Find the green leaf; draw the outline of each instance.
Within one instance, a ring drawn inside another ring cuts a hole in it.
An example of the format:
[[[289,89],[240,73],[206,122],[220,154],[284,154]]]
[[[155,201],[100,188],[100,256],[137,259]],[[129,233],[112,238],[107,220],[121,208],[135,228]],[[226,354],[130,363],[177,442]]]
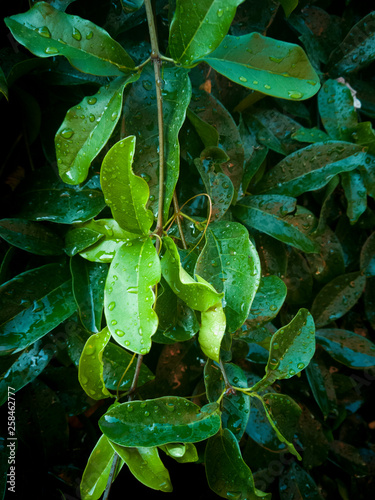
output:
[[[54,8],[46,2],[38,2],[26,13],[14,15],[6,18],[5,22],[16,40],[38,57],[54,57],[60,55],[65,56],[73,66],[83,72],[104,76],[123,76],[123,74],[134,70],[134,62],[118,42],[112,39],[106,31],[89,21],[76,16],[67,14]]]
[[[260,264],[257,252],[249,238],[248,231],[240,223],[222,221],[208,225],[206,233],[206,243],[196,263],[195,273],[207,280],[218,292],[224,292],[224,310],[227,321],[227,328],[229,332],[234,332],[243,324],[247,317],[256,292],[259,286],[260,274]]]
[[[294,248],[289,248],[287,252],[288,262],[287,269],[282,281],[286,284],[288,290],[287,294],[286,303],[294,305],[302,305],[307,303],[311,299],[313,284],[313,280],[312,271],[309,266],[304,255],[299,251]],[[315,256],[319,254],[311,254]]]
[[[367,192],[363,177],[359,170],[355,170],[350,172],[343,172],[341,175],[341,182],[347,201],[347,209],[346,213],[351,223],[352,224],[356,223],[361,215],[364,213],[367,207]]]
[[[310,98],[319,91],[319,78],[301,47],[297,45],[266,37],[258,33],[251,33],[238,37],[228,35],[214,52],[200,59],[208,64],[220,73],[234,82],[248,88],[275,97],[292,100],[301,100]]]
[[[184,443],[186,444],[178,443],[170,443],[160,447],[167,455],[172,457],[172,458],[179,463],[184,463],[197,462],[199,458],[197,450],[194,444],[190,443]]]
[[[34,254],[41,255],[60,255],[62,252],[62,241],[60,237],[51,230],[41,224],[22,219],[17,219],[4,219],[0,220],[0,236],[10,244]]]
[[[374,15],[372,11],[366,16],[354,25],[347,35],[337,48],[331,54],[328,63],[331,68],[331,73],[340,76],[346,73],[350,73],[366,66],[374,60],[375,56],[375,47],[374,43],[375,31]]]
[[[139,73],[125,78],[117,78],[108,84],[100,88],[95,95],[86,97],[77,105],[69,109],[55,137],[56,156],[60,175],[63,181],[69,184],[79,184],[86,179],[90,165],[103,148],[111,136],[121,115],[124,88],[139,79]]]
[[[348,143],[332,141],[328,141],[325,143],[319,143],[313,144],[290,155],[281,161],[264,175],[262,179],[256,186],[256,193],[270,193],[297,197],[305,192],[319,189],[325,186],[338,173],[350,171],[363,164],[366,157],[366,153],[362,151],[361,147]]]
[[[287,293],[287,288],[283,281],[276,276],[265,276],[260,279],[259,287],[254,298],[246,323],[247,327],[252,329],[256,329],[275,318],[280,310],[285,300]]]
[[[319,351],[318,349],[313,358],[310,362],[305,371],[309,385],[311,389],[315,399],[323,414],[325,419],[330,415],[338,415],[337,399],[332,374],[326,364],[324,359],[319,355]]]
[[[358,123],[358,119],[357,112],[353,104],[353,98],[350,89],[344,84],[335,80],[329,79],[324,84],[318,95],[318,104],[320,116],[325,129],[330,137],[337,140],[352,142],[352,133]]]
[[[322,327],[341,317],[349,311],[359,299],[365,287],[366,278],[359,272],[352,272],[347,274],[341,275],[335,278],[323,287],[316,296],[311,308],[311,312],[313,316],[317,327]]]
[[[205,355],[215,361],[219,362],[220,356],[220,346],[225,332],[226,324],[226,320],[221,301],[207,310],[201,313],[201,326],[199,331],[198,340],[201,348]]]
[[[166,250],[161,262],[161,268],[163,276],[175,294],[179,297],[190,307],[195,310],[203,312],[214,306],[223,298],[224,294],[216,291],[213,286],[203,279],[198,277],[198,283],[181,267],[180,258],[176,245],[170,237],[164,237],[163,244]]]
[[[3,71],[1,67],[0,68],[0,91],[6,98],[8,101],[8,85],[7,80]]]
[[[135,148],[135,136],[129,136],[115,144],[106,155],[103,161],[101,172],[101,183],[106,203],[111,209],[114,218],[123,229],[130,232],[138,234],[147,234],[149,231],[154,220],[153,213],[149,210],[145,208],[149,197],[149,189],[146,181],[133,173],[132,166]]]
[[[242,113],[240,116],[240,121],[238,127],[242,142],[243,142],[245,155],[244,164],[244,172],[242,182],[242,191],[245,193],[248,189],[250,183],[253,178],[261,167],[268,153],[268,147],[260,144],[257,139],[255,132],[247,123],[244,119]]]
[[[128,467],[131,473],[144,485],[155,490],[160,490],[164,492],[170,492],[173,490],[168,470],[165,467],[159,456],[157,447],[137,447],[139,448],[123,447],[110,441],[112,447]]]
[[[116,252],[123,244],[137,238],[137,234],[129,232],[121,228],[117,222],[113,219],[102,219],[98,220],[92,220],[84,224],[81,228],[74,229],[71,231],[87,230],[94,231],[96,234],[101,236],[100,241],[80,252],[80,255],[86,259],[93,262],[111,262]],[[77,240],[79,237],[79,232],[77,235]]]
[[[65,238],[65,243],[64,250],[68,256],[72,257],[82,251],[98,242],[98,241],[104,237],[104,235],[92,229],[84,227],[78,227],[72,229],[66,233]]]
[[[295,401],[287,395],[272,393],[267,393],[262,398],[262,403],[266,413],[269,422],[276,433],[279,440],[283,443],[285,443],[290,453],[296,456],[301,461],[301,457],[292,443],[297,423],[301,414],[301,409]]]
[[[112,441],[122,446],[137,447],[149,447],[162,445],[167,443],[178,442],[188,443],[202,441],[215,434],[220,429],[220,414],[218,405],[210,404],[201,408],[183,397],[167,396],[143,401],[134,401],[121,404],[109,410],[99,419],[99,426],[104,434]]]
[[[354,369],[360,369],[375,366],[375,344],[365,337],[347,330],[339,329],[319,329],[316,333],[316,340],[335,360]]]
[[[316,242],[320,244],[320,252],[316,254],[310,254],[306,255],[306,258],[313,276],[319,283],[327,283],[336,277],[345,273],[345,265],[344,252],[339,239],[333,231],[326,225],[325,228],[314,238]]]
[[[296,199],[291,197],[279,195],[259,195],[255,196],[249,196],[241,199],[233,209],[234,216],[247,226],[254,228],[271,236],[281,241],[308,253],[314,253],[319,252],[319,246],[307,233],[312,229],[311,224],[314,220],[312,214],[305,214],[298,206],[296,212]]]
[[[67,269],[57,264],[48,264],[41,267],[27,271],[0,286],[0,294],[2,305],[0,316],[0,330],[1,334],[0,349],[0,355],[14,354],[28,347],[53,329],[74,313],[76,307],[71,288],[71,280]]]
[[[372,122],[362,122],[357,124],[354,130],[351,134],[351,139],[357,144],[359,144],[368,148],[368,152],[373,156],[375,153],[375,132],[372,126]]]
[[[83,500],[99,500],[106,487],[115,453],[115,452],[108,439],[102,434],[89,457],[80,485],[80,493]]]
[[[8,388],[11,387],[13,392],[17,392],[29,383],[33,381],[47,366],[55,354],[55,347],[49,345],[44,347],[41,341],[37,341],[18,355],[15,356],[16,359],[12,362],[13,358],[9,358],[11,365],[3,371],[1,368],[0,377],[0,406],[4,404],[8,398]]]
[[[109,267],[105,264],[88,262],[77,256],[71,259],[70,266],[73,283],[73,293],[78,309],[79,316],[84,327],[91,332],[99,332],[101,329],[101,325],[103,306],[105,280]]]
[[[190,66],[198,59],[208,54],[218,46],[228,31],[236,12],[237,7],[245,0],[202,0],[198,3],[188,0],[177,0],[176,4],[176,8],[170,28],[169,39],[169,51],[174,61],[180,63],[185,66]]]
[[[286,17],[289,17],[290,15],[297,6],[298,4],[298,0],[280,0],[280,2],[282,6],[285,13]]]
[[[366,277],[371,277],[375,276],[375,232],[373,232],[367,239],[364,244],[361,250],[360,259],[360,267],[362,271]]]
[[[328,141],[330,139],[328,135],[324,132],[316,127],[310,128],[301,127],[295,132],[290,136],[295,140],[301,142],[311,143],[322,142]]]
[[[275,275],[279,277],[285,277],[286,273],[288,256],[287,255],[287,248],[283,243],[264,233],[254,231],[253,237],[255,241],[258,254],[260,259],[262,274],[264,276]]]
[[[309,473],[301,467],[295,462],[293,462],[290,468],[284,472],[280,478],[279,483],[280,500],[289,500],[291,499],[296,500],[308,498],[310,500],[323,500],[323,496],[321,494],[317,485]]]
[[[106,326],[101,332],[91,335],[87,341],[82,351],[79,364],[78,375],[79,381],[82,387],[88,396],[95,400],[99,400],[112,396],[111,394],[105,386],[103,376],[103,363],[102,359],[104,350],[110,339],[110,332]]]
[[[286,379],[290,378],[298,373],[308,365],[315,351],[315,328],[312,315],[305,309],[300,309],[291,322],[277,331],[272,337],[268,362],[266,368],[266,375],[253,388],[254,391],[260,391],[272,384],[275,380]]]
[[[135,153],[133,167],[136,174],[142,176],[148,183],[150,190],[150,198],[149,207],[157,216],[158,210],[159,180],[159,154],[157,102],[155,96],[155,77],[152,65],[148,64],[143,69],[140,77],[136,84],[132,85],[125,98],[123,112],[126,117],[124,135],[135,135],[137,146]],[[163,216],[165,221],[169,219],[169,210],[179,175],[180,151],[178,136],[185,119],[187,107],[191,98],[191,85],[187,70],[183,68],[163,66],[162,76],[163,82],[162,96],[163,102],[163,115],[165,150],[164,181],[164,212]]]
[[[109,270],[105,288],[104,305],[107,324],[114,339],[121,345],[132,351],[142,355],[148,353],[151,347],[151,337],[157,331],[158,319],[153,307],[155,299],[153,288],[161,279],[159,258],[151,239],[142,240],[134,240],[123,245],[116,253]]]
[[[226,429],[221,429],[216,436],[209,439],[206,447],[205,458],[207,480],[210,487],[215,493],[221,497],[229,499],[235,498],[239,500],[255,500],[259,498],[270,500],[271,495],[263,492],[255,488],[253,476],[250,469],[243,460],[240,448],[236,439],[230,430]]]
[[[200,118],[197,114],[194,113],[191,109],[187,108],[187,117],[195,129],[203,143],[206,148],[218,146],[219,142],[219,134],[216,128]]]

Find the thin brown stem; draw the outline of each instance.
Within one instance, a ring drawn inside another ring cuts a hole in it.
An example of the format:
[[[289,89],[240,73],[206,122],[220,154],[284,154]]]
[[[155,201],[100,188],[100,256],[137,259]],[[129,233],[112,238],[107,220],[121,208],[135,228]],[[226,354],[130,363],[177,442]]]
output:
[[[140,374],[141,367],[143,360],[143,355],[139,355],[137,359],[137,362],[134,375],[133,378],[132,384],[128,393],[128,401],[132,401],[134,398],[134,394],[137,388],[138,379]]]
[[[115,453],[107,483],[103,496],[103,500],[107,500],[109,496],[110,491],[118,461],[119,457],[120,456],[116,453]]]
[[[173,202],[174,210],[176,217],[176,221],[181,239],[182,244],[184,249],[188,249],[187,245],[183,231],[182,225],[180,217],[180,211],[176,192],[174,190],[173,198]]]

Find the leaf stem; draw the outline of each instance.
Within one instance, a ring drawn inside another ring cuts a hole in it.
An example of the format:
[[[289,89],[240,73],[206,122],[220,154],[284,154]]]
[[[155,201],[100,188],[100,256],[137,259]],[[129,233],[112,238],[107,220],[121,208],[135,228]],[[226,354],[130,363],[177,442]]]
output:
[[[183,231],[183,230],[180,217],[180,211],[177,196],[176,191],[174,191],[173,196],[173,202],[174,210],[176,218],[176,221],[181,239],[182,244],[184,249],[188,249],[187,245]]]
[[[116,469],[119,457],[119,455],[115,452],[110,472],[105,490],[103,495],[103,499],[101,500],[106,500],[108,499],[112,483],[114,474]]]
[[[133,378],[132,384],[128,393],[128,401],[132,401],[134,398],[134,394],[136,390],[141,367],[143,360],[143,355],[138,355],[137,362],[134,375]]]
[[[151,60],[153,61],[156,87],[157,108],[158,118],[159,144],[159,182],[158,205],[157,225],[154,232],[161,236],[163,231],[163,213],[164,191],[164,127],[163,112],[162,89],[162,80],[160,70],[162,60],[159,51],[155,25],[155,21],[151,3],[151,0],[144,0],[151,44],[152,51],[151,54]]]

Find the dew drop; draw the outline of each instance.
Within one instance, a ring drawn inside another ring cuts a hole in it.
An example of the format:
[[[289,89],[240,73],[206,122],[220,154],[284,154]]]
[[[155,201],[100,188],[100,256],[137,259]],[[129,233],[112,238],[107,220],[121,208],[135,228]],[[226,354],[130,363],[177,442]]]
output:
[[[68,139],[69,139],[74,135],[74,131],[72,129],[68,128],[63,130],[62,130],[60,134],[63,138]]]
[[[116,306],[116,303],[115,302],[111,302],[108,306],[108,310],[113,311]]]
[[[115,330],[116,336],[117,334],[120,338],[121,337],[125,335],[125,332],[123,330],[119,329]]]
[[[59,52],[57,48],[53,47],[48,47],[45,49],[45,53],[50,55],[54,54],[58,54]]]
[[[254,85],[258,85],[259,83],[259,82],[255,80],[252,82]]]
[[[305,367],[305,364],[303,363],[298,363],[297,366],[298,369],[301,370]]]
[[[222,17],[224,12],[223,9],[218,9],[217,14],[217,15],[219,18]]]
[[[113,112],[111,116],[111,120],[114,121],[117,119],[118,115],[118,114],[117,112]]]
[[[142,87],[143,86],[145,90],[151,90],[153,86],[151,82],[152,81],[146,80],[145,79],[142,83]]]
[[[89,40],[93,37],[93,33],[94,32],[90,31],[86,34],[86,39]]]
[[[95,115],[94,114],[90,114],[89,117],[90,122],[94,122],[95,120]]]
[[[74,27],[73,30],[72,37],[78,41],[80,41],[82,38],[82,36],[80,32],[77,28]]]
[[[240,76],[239,79],[241,82],[247,82],[247,78],[243,76]]]
[[[39,28],[38,27],[37,31],[39,35],[44,37],[47,38],[51,38],[51,34],[48,28],[49,27],[44,26]]]
[[[87,104],[93,105],[97,102],[97,98],[93,97],[89,98],[88,98],[87,102],[89,103]]]
[[[271,86],[267,84],[266,85],[265,83],[264,88],[268,90],[271,89]]]
[[[115,326],[117,323],[117,321],[116,320],[112,320],[111,323],[111,325]]]
[[[293,376],[293,374],[294,376],[296,372],[294,371],[296,370],[291,369],[289,369],[289,375]]]
[[[134,287],[129,287],[127,288],[127,292],[130,293],[137,294],[138,292],[138,287],[136,286]]]
[[[143,179],[148,183],[151,179],[150,175],[149,175],[146,173],[142,173],[140,174]]]
[[[288,96],[292,99],[300,99],[304,96],[303,95],[301,92],[297,91],[288,91]]]
[[[146,348],[142,348],[141,350],[140,348],[140,354],[143,354],[141,355],[147,354],[147,349]]]

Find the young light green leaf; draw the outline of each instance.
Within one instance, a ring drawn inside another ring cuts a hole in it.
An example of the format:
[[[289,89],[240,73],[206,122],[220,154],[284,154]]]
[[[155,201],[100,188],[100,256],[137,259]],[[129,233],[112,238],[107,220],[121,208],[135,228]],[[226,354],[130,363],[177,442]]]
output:
[[[347,209],[346,213],[351,223],[352,224],[356,223],[361,215],[364,213],[367,207],[367,192],[363,177],[359,170],[356,170],[348,172],[343,172],[341,175],[341,182],[347,201]]]
[[[215,361],[219,362],[220,356],[220,345],[225,332],[226,324],[226,319],[221,302],[220,302],[207,310],[201,313],[201,326],[199,331],[198,340],[201,348],[204,354]]]
[[[287,288],[282,279],[276,276],[265,276],[260,278],[259,287],[255,295],[246,323],[248,328],[256,329],[260,327],[271,320],[276,317],[285,300],[287,293]]]
[[[104,76],[120,76],[134,70],[135,65],[133,61],[119,43],[112,39],[106,31],[89,21],[73,15],[67,14],[56,9],[46,2],[38,2],[26,13],[10,16],[4,20],[16,40],[23,45],[35,55],[43,58],[64,55],[74,67],[83,72]]]
[[[155,295],[152,288],[160,281],[161,275],[159,257],[150,238],[143,240],[139,239],[123,244],[116,253],[109,270],[105,288],[104,304],[107,323],[109,329],[114,339],[121,345],[132,351],[142,355],[148,353],[151,347],[151,338],[157,329],[158,319],[153,307]]]
[[[360,272],[353,272],[338,276],[323,287],[316,296],[311,308],[311,312],[314,318],[317,327],[322,327],[341,317],[349,311],[359,299],[364,289],[366,280],[365,276]]]
[[[297,6],[298,4],[298,0],[280,0],[280,2],[282,6],[285,13],[286,17],[289,17],[290,15]]]
[[[324,143],[316,143],[299,150],[280,161],[277,165],[267,172],[256,186],[255,190],[257,194],[266,193],[298,197],[300,195],[305,192],[319,189],[323,187],[337,174],[353,170],[364,163],[367,154],[359,146],[343,142],[328,141]]]
[[[99,419],[99,426],[102,431],[111,441],[122,446],[131,447],[152,447],[174,442],[190,443],[204,440],[215,434],[220,429],[220,412],[217,404],[209,404],[201,408],[183,397],[167,396],[143,401],[135,401],[124,403],[112,408]]]
[[[205,457],[205,461],[207,480],[210,487],[216,494],[226,499],[231,498],[253,500],[260,498],[267,500],[271,500],[271,495],[263,492],[255,488],[252,472],[243,460],[238,442],[230,430],[226,429],[221,429],[215,436],[209,439],[206,448]]]
[[[266,37],[258,33],[251,33],[240,37],[227,35],[215,51],[200,59],[231,80],[236,83],[271,96],[291,100],[301,100],[310,98],[319,91],[319,78],[309,61],[304,51],[300,46]]]
[[[148,234],[154,219],[152,212],[145,207],[149,197],[149,189],[146,181],[133,173],[132,166],[135,149],[135,136],[130,136],[115,144],[106,155],[103,161],[101,172],[101,183],[106,202],[111,209],[114,218],[122,228],[130,232],[138,234]]]
[[[63,181],[69,184],[79,184],[85,180],[91,163],[104,147],[111,135],[121,115],[123,95],[124,88],[129,84],[139,79],[139,73],[125,78],[117,78],[105,86],[101,87],[96,94],[85,98],[77,105],[69,109],[64,120],[57,132],[55,138],[55,144],[57,160],[60,175]]]
[[[102,435],[95,446],[89,458],[80,483],[80,491],[82,500],[99,500],[103,493],[107,484],[115,452],[107,438],[103,435]]]
[[[277,331],[272,337],[268,362],[266,368],[266,373],[262,380],[255,384],[253,390],[258,392],[264,389],[270,385],[276,380],[281,379],[287,379],[297,374],[307,366],[315,352],[315,329],[313,317],[306,309],[300,309],[291,322]]]
[[[318,104],[320,116],[325,129],[330,137],[337,140],[352,142],[352,133],[358,123],[358,119],[357,112],[353,104],[353,98],[350,90],[345,84],[329,78],[324,84],[318,95]]]
[[[360,259],[360,265],[361,269],[367,277],[371,277],[375,276],[375,232],[373,232],[367,239],[364,244],[361,250]]]
[[[197,449],[193,443],[169,443],[160,447],[167,455],[172,457],[176,461],[179,463],[186,463],[197,462],[199,458]]]
[[[27,271],[4,283],[0,288],[0,296],[2,304],[0,315],[0,356],[18,352],[26,348],[48,333],[76,311],[76,304],[72,295],[71,280],[68,269],[58,264],[47,264],[47,265]]]
[[[291,197],[279,195],[255,195],[242,198],[233,209],[234,216],[248,227],[252,227],[296,248],[308,253],[314,253],[319,252],[319,246],[308,234],[313,228],[315,221],[313,215],[302,211],[302,207],[298,207],[296,212],[296,199]]]
[[[109,441],[115,451],[125,463],[134,477],[146,486],[155,490],[160,490],[164,492],[170,492],[173,490],[168,470],[165,467],[159,456],[157,447],[140,447],[134,448],[121,446],[111,441]]]
[[[171,56],[175,61],[185,66],[190,66],[193,62],[211,52],[219,45],[228,31],[235,14],[237,6],[241,4],[244,0],[202,0],[197,3],[192,0],[177,0],[176,4],[176,8],[170,28],[169,39],[169,49]]]
[[[260,281],[260,264],[257,252],[249,237],[248,232],[245,227],[238,223],[223,221],[208,225],[206,233],[206,243],[196,263],[195,273],[207,280],[218,292],[224,292],[224,310],[227,321],[227,328],[229,332],[234,332],[243,324],[247,317]]]
[[[112,396],[111,394],[105,386],[103,376],[103,363],[102,359],[104,350],[110,339],[111,334],[106,326],[101,332],[91,335],[84,346],[80,359],[78,373],[78,378],[82,387],[88,396],[95,400],[99,400]]]
[[[50,229],[41,224],[24,219],[14,219],[4,219],[0,220],[0,237],[12,245],[32,253],[39,255],[60,255],[62,252],[62,239]]]
[[[223,298],[224,294],[216,291],[213,286],[203,279],[198,277],[198,283],[181,267],[180,258],[176,245],[170,237],[163,238],[163,245],[166,249],[165,253],[161,261],[161,268],[163,276],[175,294],[183,300],[190,307],[195,310],[203,312],[214,306]]]
[[[300,455],[297,451],[292,443],[297,423],[301,414],[301,409],[295,401],[287,395],[272,393],[268,393],[263,396],[261,400],[269,422],[276,433],[279,440],[283,443],[285,443],[290,453],[296,456],[300,460],[302,460]]]
[[[347,330],[332,328],[334,329],[319,329],[316,333],[316,340],[335,360],[353,369],[360,369],[375,366],[375,344],[363,336]]]

